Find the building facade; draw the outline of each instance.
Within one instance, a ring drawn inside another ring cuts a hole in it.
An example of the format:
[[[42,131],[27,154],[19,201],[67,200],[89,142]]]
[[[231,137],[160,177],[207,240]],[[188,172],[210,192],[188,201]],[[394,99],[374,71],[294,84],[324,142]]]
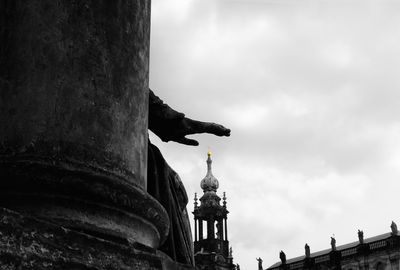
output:
[[[196,269],[203,270],[225,270],[238,269],[233,263],[232,250],[229,244],[228,235],[227,216],[229,212],[226,206],[226,197],[224,192],[221,206],[221,199],[217,194],[217,190],[219,186],[218,180],[213,176],[211,167],[212,163],[211,157],[211,153],[208,153],[207,164],[207,173],[200,185],[203,191],[203,195],[200,199],[200,206],[198,202],[197,194],[195,194],[194,203],[194,248]]]
[[[349,270],[400,270],[400,237],[396,224],[392,221],[391,228],[391,232],[365,239],[362,231],[358,230],[358,241],[336,247],[336,242],[335,238],[331,237],[331,248],[313,253],[310,252],[310,248],[306,243],[305,248],[305,254],[302,256],[286,260],[286,254],[281,250],[280,255],[281,261],[268,268],[268,270],[298,270],[302,269],[323,270],[334,270],[338,269]]]

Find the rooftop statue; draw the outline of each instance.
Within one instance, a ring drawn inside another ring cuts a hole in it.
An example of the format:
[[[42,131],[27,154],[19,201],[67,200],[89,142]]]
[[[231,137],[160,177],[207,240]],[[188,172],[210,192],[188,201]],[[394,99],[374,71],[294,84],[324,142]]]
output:
[[[331,249],[334,251],[336,251],[336,241],[334,237],[331,237]]]
[[[258,270],[263,270],[263,266],[262,265],[263,261],[260,257],[255,259],[258,261]]]
[[[391,226],[391,230],[393,235],[397,235],[398,233],[397,224],[393,221],[392,220]]]
[[[358,233],[359,243],[362,244],[364,243],[364,235],[362,230],[358,230]]]
[[[311,254],[310,253],[310,248],[308,244],[306,242],[305,247],[305,254],[306,258],[309,258]]]
[[[397,229],[397,225],[393,220],[391,225],[390,223],[390,229],[392,230],[392,234],[395,235],[397,235],[398,231]]]
[[[281,262],[282,264],[286,264],[286,254],[282,251],[280,251],[280,256]]]

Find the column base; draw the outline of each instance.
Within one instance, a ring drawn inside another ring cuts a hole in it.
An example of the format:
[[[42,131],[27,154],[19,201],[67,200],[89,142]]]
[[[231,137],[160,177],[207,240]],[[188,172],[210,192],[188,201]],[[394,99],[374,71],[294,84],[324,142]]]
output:
[[[41,219],[63,227],[104,239],[115,241],[137,243],[156,249],[165,241],[169,230],[169,220],[165,209],[143,189],[130,183],[117,175],[96,168],[82,168],[71,162],[67,163],[59,161],[55,163],[48,160],[9,158],[2,156],[0,160],[0,206],[20,213],[24,215]]]
[[[117,242],[103,239],[69,229],[63,227],[44,220],[30,217],[4,208],[0,208],[0,261],[1,269],[13,270],[20,269],[35,269],[102,270],[138,269],[155,270],[193,270],[193,267],[184,265],[174,262],[168,257],[155,249],[150,248],[138,243],[132,242]]]

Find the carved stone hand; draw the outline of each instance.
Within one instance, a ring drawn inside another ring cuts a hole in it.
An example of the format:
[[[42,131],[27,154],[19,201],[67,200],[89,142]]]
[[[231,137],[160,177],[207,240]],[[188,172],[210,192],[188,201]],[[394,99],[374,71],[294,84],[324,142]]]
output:
[[[176,111],[171,108],[160,99],[150,90],[149,99],[149,129],[157,135],[164,142],[173,141],[184,144],[198,146],[198,141],[192,139],[186,138],[187,135],[205,133],[213,134],[219,136],[230,136],[230,130],[221,125],[209,122],[204,122],[195,120],[188,118],[182,113]]]

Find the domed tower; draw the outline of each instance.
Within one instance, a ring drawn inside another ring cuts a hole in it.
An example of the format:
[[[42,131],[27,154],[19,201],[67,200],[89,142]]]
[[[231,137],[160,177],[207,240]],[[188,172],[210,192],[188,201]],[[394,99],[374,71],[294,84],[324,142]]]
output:
[[[194,217],[195,237],[194,246],[196,269],[234,269],[232,254],[232,250],[229,246],[227,227],[227,214],[229,213],[226,207],[226,199],[225,192],[223,193],[222,206],[220,203],[221,199],[217,194],[217,190],[219,187],[219,183],[212,173],[212,166],[211,153],[208,151],[207,166],[207,174],[201,181],[200,185],[203,191],[203,195],[200,199],[200,205],[198,205],[198,201],[197,194],[195,194],[194,203]]]

